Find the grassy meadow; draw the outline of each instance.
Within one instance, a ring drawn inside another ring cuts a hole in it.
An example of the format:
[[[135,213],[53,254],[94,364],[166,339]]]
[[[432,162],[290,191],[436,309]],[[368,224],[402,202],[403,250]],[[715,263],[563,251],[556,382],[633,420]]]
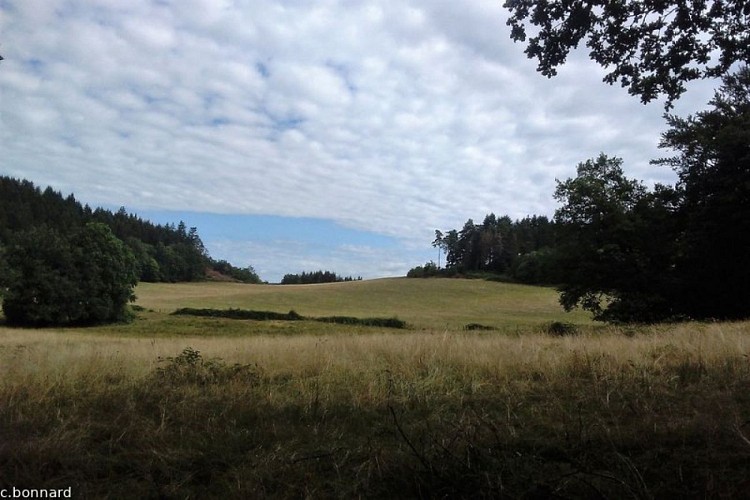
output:
[[[138,285],[138,305],[144,308],[132,324],[80,329],[12,329],[0,326],[0,488],[73,488],[74,497],[89,498],[744,498],[750,495],[750,323],[697,323],[620,328],[593,324],[585,314],[560,312],[554,290],[481,281],[389,279],[324,285],[268,286],[215,283]],[[169,315],[178,307],[254,309],[286,312],[292,309],[305,316],[399,317],[411,326],[406,330],[302,322],[233,320]],[[552,320],[575,324],[576,335],[555,336],[545,331]],[[465,331],[465,325],[475,323],[494,330]]]

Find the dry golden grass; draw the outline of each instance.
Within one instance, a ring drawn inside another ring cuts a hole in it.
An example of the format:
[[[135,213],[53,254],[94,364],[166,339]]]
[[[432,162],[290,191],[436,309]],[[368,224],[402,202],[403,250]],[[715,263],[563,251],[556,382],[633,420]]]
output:
[[[187,346],[200,351],[205,358],[220,358],[228,363],[256,363],[270,376],[308,377],[312,375],[329,378],[337,383],[346,374],[356,379],[372,376],[386,370],[404,377],[415,377],[424,370],[430,370],[436,375],[443,371],[487,381],[541,375],[552,380],[568,367],[571,359],[605,359],[601,369],[614,374],[636,366],[654,372],[683,363],[701,363],[710,366],[733,360],[747,360],[750,355],[750,322],[736,323],[684,324],[643,328],[633,335],[615,327],[577,335],[555,337],[533,330],[513,335],[489,333],[434,331],[430,332],[335,334],[323,335],[224,337],[183,336],[179,337],[115,337],[72,330],[21,330],[0,328],[0,373],[5,384],[15,381],[52,377],[73,379],[87,373],[103,376],[116,373],[134,377],[144,376],[153,370],[159,359],[177,355]]]
[[[379,283],[290,288],[219,284],[140,287],[141,304],[159,311],[185,306],[289,310],[311,315],[398,316],[416,325],[407,331],[301,322],[265,322],[177,317],[158,312],[143,312],[134,324],[82,329],[21,330],[0,327],[0,487],[72,487],[78,497],[204,498],[392,498],[396,497],[505,498],[746,498],[750,456],[750,322],[685,324],[622,328],[591,325],[585,318],[577,322],[578,335],[545,335],[543,325],[559,314],[549,301],[549,290],[460,281],[383,280]],[[469,321],[495,326],[496,331],[462,331]],[[462,288],[474,286],[482,292],[462,296]],[[430,307],[438,319],[429,319]]]

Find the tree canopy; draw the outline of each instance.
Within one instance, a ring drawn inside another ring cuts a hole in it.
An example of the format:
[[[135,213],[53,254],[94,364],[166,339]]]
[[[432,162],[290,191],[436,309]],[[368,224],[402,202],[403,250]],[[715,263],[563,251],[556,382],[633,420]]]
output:
[[[445,268],[441,269],[439,265],[432,262],[410,269],[408,277],[452,276],[478,273],[495,275],[530,283],[554,283],[554,273],[549,265],[551,254],[548,250],[555,245],[554,225],[546,216],[533,216],[514,221],[506,215],[499,217],[491,213],[486,215],[481,224],[476,224],[472,219],[468,219],[461,230],[452,229],[446,232],[436,230],[432,246],[439,248],[445,256]]]
[[[676,156],[655,161],[655,163],[672,166],[679,176],[678,189],[684,226],[680,235],[679,259],[676,264],[682,273],[683,289],[680,299],[694,316],[745,317],[750,311],[750,221],[750,68],[744,66],[735,74],[724,77],[722,85],[710,103],[711,108],[686,118],[668,116],[669,130],[663,135],[661,146],[678,152]]]
[[[6,258],[9,266],[11,279],[3,301],[3,311],[9,324],[31,326],[64,325],[84,325],[124,320],[127,316],[127,304],[134,299],[133,289],[137,282],[135,259],[129,249],[116,237],[106,225],[99,223],[90,223],[78,230],[64,234],[45,226],[34,227],[17,235],[6,249]]]
[[[560,280],[560,303],[568,310],[578,306],[593,313],[596,319],[615,321],[654,321],[675,315],[670,298],[670,288],[674,248],[671,244],[674,231],[669,229],[674,211],[672,190],[662,186],[650,193],[641,182],[626,178],[622,169],[622,160],[601,154],[598,158],[578,164],[576,177],[559,183],[554,197],[563,204],[554,217],[558,227],[557,263]]]
[[[673,318],[738,319],[750,316],[750,148],[750,69],[743,67],[735,74],[725,76],[708,110],[686,118],[668,116],[669,130],[663,134],[661,146],[679,152],[676,156],[657,160],[653,163],[671,166],[678,173],[679,181],[675,187],[658,186],[650,192],[638,182],[624,177],[620,160],[602,156],[579,165],[577,177],[558,184],[556,197],[563,205],[556,213],[560,241],[557,250],[562,280],[561,303],[568,309],[579,305],[593,312],[596,318],[615,321],[655,321]]]
[[[720,77],[729,73],[735,63],[750,63],[750,4],[745,0],[672,0],[506,0],[504,5],[512,13],[507,23],[511,28],[511,39],[528,43],[524,53],[538,61],[538,71],[549,77],[556,75],[556,68],[564,63],[570,51],[585,41],[590,58],[609,71],[604,80],[611,84],[618,81],[646,104],[659,96],[666,96],[667,109],[684,92],[686,82],[703,78]],[[533,26],[531,37],[527,33],[527,25]]]
[[[296,284],[307,284],[326,283],[345,282],[356,281],[352,276],[344,277],[337,275],[335,272],[319,270],[317,271],[307,272],[303,272],[299,274],[285,274],[279,284],[285,285]],[[358,276],[357,280],[361,280],[362,278]]]
[[[158,225],[127,212],[124,207],[114,211],[82,205],[72,194],[66,197],[49,187],[43,190],[29,181],[0,176],[0,288],[6,279],[2,259],[2,247],[16,234],[40,226],[55,228],[62,232],[74,231],[91,222],[102,223],[109,227],[115,236],[124,242],[135,256],[139,280],[151,282],[173,282],[205,280],[207,268],[241,282],[259,283],[260,279],[251,268],[239,269],[224,261],[213,260],[209,255],[195,227],[188,228],[185,223]]]

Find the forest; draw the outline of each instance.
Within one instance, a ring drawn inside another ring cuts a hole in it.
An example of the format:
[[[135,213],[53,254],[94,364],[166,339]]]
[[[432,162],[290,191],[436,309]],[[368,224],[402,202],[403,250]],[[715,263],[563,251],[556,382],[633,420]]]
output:
[[[473,219],[468,219],[461,230],[452,229],[446,232],[436,230],[433,244],[445,258],[444,268],[440,263],[429,262],[410,270],[407,277],[415,277],[446,276],[446,277],[479,275],[532,284],[556,284],[554,268],[549,265],[549,257],[555,245],[555,223],[545,216],[531,216],[514,222],[508,215],[499,217],[492,213],[485,216],[482,224],[475,224]]]
[[[115,212],[101,208],[92,209],[89,205],[83,205],[71,194],[66,197],[49,187],[43,190],[30,181],[0,175],[0,248],[10,245],[18,235],[37,227],[44,226],[60,233],[68,233],[89,223],[103,223],[111,230],[115,237],[124,242],[136,259],[137,274],[139,281],[154,282],[173,282],[196,281],[205,279],[207,269],[212,269],[221,274],[243,282],[256,283],[261,281],[252,268],[239,269],[224,261],[211,260],[195,227],[187,228],[182,220],[177,224],[158,225],[127,212],[124,206]]]
[[[0,177],[0,296],[6,321],[10,324],[32,326],[67,325],[86,325],[130,320],[132,314],[127,305],[134,299],[133,289],[138,282],[179,282],[204,280],[210,277],[252,283],[261,282],[252,268],[239,269],[226,262],[212,259],[205,248],[195,227],[188,229],[184,223],[159,225],[144,220],[122,208],[115,212],[99,208],[93,209],[78,202],[72,194],[66,197],[49,187],[43,191],[28,180]]]

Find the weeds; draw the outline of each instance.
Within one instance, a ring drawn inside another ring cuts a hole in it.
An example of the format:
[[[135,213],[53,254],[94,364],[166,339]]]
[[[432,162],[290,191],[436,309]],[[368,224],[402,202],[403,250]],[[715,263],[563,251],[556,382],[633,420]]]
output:
[[[199,351],[187,346],[177,357],[158,358],[158,363],[163,365],[155,369],[154,376],[157,382],[165,384],[195,384],[200,385],[219,384],[237,381],[249,384],[256,384],[260,378],[260,369],[255,365],[237,363],[229,365],[219,358],[205,360]]]

